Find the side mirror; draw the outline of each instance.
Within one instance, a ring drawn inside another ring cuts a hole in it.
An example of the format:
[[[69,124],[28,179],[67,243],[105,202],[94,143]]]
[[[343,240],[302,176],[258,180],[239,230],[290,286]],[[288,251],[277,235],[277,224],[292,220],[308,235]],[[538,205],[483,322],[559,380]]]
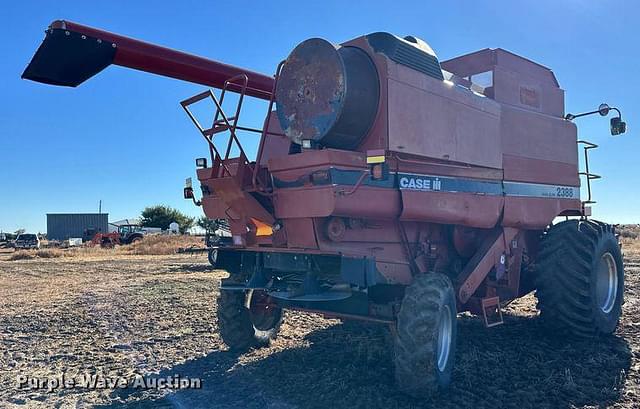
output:
[[[602,116],[607,116],[611,108],[606,103],[602,103],[599,107],[598,109],[598,113]]]
[[[194,199],[193,187],[185,187],[184,190],[184,199]]]
[[[619,117],[615,117],[610,119],[610,127],[611,135],[614,136],[622,134],[626,132],[626,123]]]

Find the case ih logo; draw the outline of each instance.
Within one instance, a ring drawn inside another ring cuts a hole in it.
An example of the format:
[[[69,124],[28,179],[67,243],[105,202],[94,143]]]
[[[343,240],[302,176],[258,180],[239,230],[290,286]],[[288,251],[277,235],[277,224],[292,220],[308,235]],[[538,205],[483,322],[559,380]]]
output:
[[[412,177],[401,177],[399,181],[400,187],[402,189],[428,190],[438,191],[441,190],[441,180],[438,178]]]

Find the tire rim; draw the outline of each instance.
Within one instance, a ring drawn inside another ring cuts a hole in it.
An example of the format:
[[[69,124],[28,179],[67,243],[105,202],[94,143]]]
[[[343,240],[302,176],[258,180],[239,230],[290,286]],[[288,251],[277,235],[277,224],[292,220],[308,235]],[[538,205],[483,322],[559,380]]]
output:
[[[610,313],[616,304],[618,288],[618,281],[617,266],[614,258],[612,254],[606,251],[602,256],[599,262],[597,274],[596,293],[598,304],[601,310],[606,314]]]
[[[255,329],[262,331],[267,331],[273,328],[279,320],[280,309],[272,304],[271,304],[269,295],[262,291],[250,290],[247,302],[247,306],[249,310],[250,318]]]
[[[441,373],[444,371],[447,365],[451,347],[452,332],[451,313],[449,306],[445,305],[442,312],[438,330],[437,355],[437,361],[438,369]]]

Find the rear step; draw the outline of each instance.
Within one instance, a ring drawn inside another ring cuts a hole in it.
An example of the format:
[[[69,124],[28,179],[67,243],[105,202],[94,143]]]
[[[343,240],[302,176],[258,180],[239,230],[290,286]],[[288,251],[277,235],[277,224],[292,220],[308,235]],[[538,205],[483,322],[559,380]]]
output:
[[[500,300],[497,296],[495,297],[483,298],[481,302],[482,302],[482,309],[485,326],[488,328],[500,325],[504,323],[502,313],[500,306]]]

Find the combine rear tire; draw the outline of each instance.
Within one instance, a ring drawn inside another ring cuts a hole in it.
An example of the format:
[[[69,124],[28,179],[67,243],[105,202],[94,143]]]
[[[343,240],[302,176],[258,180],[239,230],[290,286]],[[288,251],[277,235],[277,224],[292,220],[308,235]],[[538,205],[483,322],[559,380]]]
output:
[[[218,300],[218,322],[220,335],[227,346],[234,351],[244,351],[253,347],[267,346],[271,340],[276,338],[282,321],[283,314],[282,309],[270,303],[268,295],[262,291],[239,291],[221,290]]]
[[[541,319],[551,330],[565,332],[576,336],[587,337],[613,333],[620,319],[624,287],[624,271],[621,251],[613,226],[591,220],[569,220],[557,224],[548,229],[542,238],[539,256],[537,279],[537,295]]]
[[[417,276],[412,284],[406,288],[405,295],[397,319],[395,339],[395,377],[398,388],[404,392],[415,397],[427,397],[440,389],[444,389],[450,384],[453,370],[457,331],[456,312],[456,300],[453,285],[447,276],[437,273],[431,273]]]

